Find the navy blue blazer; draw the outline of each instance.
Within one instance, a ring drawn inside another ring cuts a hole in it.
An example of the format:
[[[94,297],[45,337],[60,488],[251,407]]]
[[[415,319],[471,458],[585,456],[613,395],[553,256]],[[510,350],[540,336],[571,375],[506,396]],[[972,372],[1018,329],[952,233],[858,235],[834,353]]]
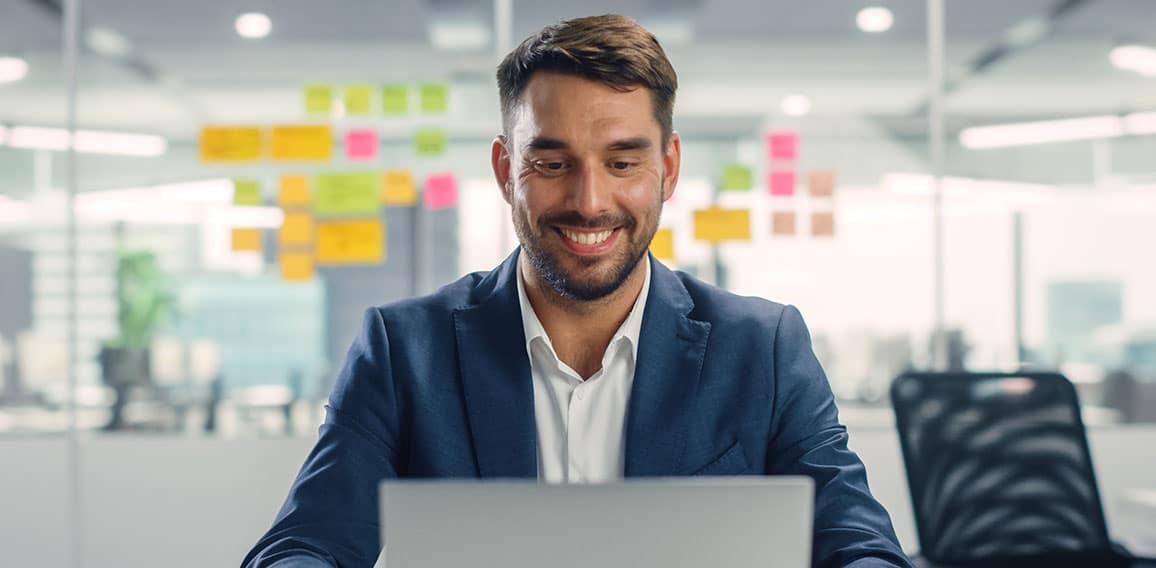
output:
[[[517,290],[517,251],[492,272],[470,274],[430,295],[367,310],[361,330],[338,377],[319,436],[274,523],[242,563],[250,567],[372,566],[380,552],[378,484],[388,478],[536,478],[536,434],[531,376]],[[814,566],[910,566],[893,532],[888,514],[869,492],[863,464],[847,446],[847,430],[839,423],[832,391],[810,345],[809,334],[797,309],[760,299],[737,296],[666,268],[651,257],[651,288],[643,318],[637,364],[625,425],[625,473],[626,477],[793,474],[807,475],[815,479]]]

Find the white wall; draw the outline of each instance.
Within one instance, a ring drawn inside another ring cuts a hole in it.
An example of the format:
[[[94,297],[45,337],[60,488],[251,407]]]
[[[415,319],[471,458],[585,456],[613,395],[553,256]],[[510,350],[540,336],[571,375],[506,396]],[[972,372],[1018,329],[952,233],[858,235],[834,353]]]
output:
[[[238,565],[248,548],[270,524],[300,464],[311,445],[312,439],[232,440],[133,436],[85,439],[82,444],[83,512],[83,551],[86,568],[127,568],[163,565],[170,568]],[[0,440],[0,565],[27,568],[67,566],[66,440],[56,437]],[[1131,540],[1152,529],[1133,516],[1124,515],[1123,493],[1133,488],[1156,488],[1156,454],[1139,450],[1156,445],[1156,427],[1093,430],[1089,434],[1110,529],[1115,539]],[[867,463],[872,491],[890,511],[904,548],[913,550],[918,546],[896,436],[891,429],[863,429],[852,432],[852,446]]]

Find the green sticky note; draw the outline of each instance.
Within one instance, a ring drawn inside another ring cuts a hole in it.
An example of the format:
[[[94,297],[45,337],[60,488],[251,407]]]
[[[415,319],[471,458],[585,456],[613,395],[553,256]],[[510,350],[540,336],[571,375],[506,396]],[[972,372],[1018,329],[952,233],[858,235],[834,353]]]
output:
[[[408,111],[408,87],[403,84],[384,85],[381,89],[383,105],[383,110],[385,114],[406,114]]]
[[[261,188],[259,180],[253,179],[234,179],[234,197],[233,201],[234,205],[243,206],[259,206],[263,204],[261,193]]]
[[[753,185],[753,174],[751,168],[740,164],[729,164],[724,166],[721,187],[722,190],[738,190],[742,191],[752,189]]]
[[[423,113],[446,113],[448,106],[448,85],[440,83],[429,83],[420,85],[420,108]]]
[[[331,114],[332,110],[333,92],[332,86],[327,84],[307,84],[304,89],[304,93],[305,109],[308,114],[322,114],[326,115]]]
[[[371,113],[372,107],[371,103],[372,91],[372,86],[364,84],[347,85],[344,90],[344,107],[347,115],[367,115]]]
[[[445,153],[447,138],[445,130],[435,129],[425,129],[416,131],[414,141],[416,154],[419,156],[438,156]]]
[[[378,182],[381,176],[374,172],[359,172],[355,173],[324,173],[318,175],[316,185],[317,189],[314,201],[314,210],[317,215],[377,215],[380,204],[380,190]]]

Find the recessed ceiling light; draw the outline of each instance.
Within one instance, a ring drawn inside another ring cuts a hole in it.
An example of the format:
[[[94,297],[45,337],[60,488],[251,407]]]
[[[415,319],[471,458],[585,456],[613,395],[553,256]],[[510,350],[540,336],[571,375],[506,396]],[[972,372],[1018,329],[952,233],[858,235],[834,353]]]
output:
[[[812,108],[812,101],[807,97],[800,94],[793,94],[785,97],[781,103],[781,109],[784,114],[794,117],[800,117],[809,114]]]
[[[880,33],[888,31],[892,27],[894,20],[893,14],[888,8],[882,7],[874,6],[864,8],[858,12],[856,19],[857,24],[860,30],[869,33]]]
[[[0,57],[0,83],[4,83],[20,81],[26,77],[28,70],[28,64],[23,58],[9,56],[7,57]]]
[[[125,37],[114,30],[102,27],[91,27],[85,33],[85,43],[90,49],[99,54],[108,57],[125,57],[132,49],[131,43]]]
[[[236,19],[235,26],[237,33],[243,37],[253,39],[260,39],[268,36],[271,31],[272,26],[270,18],[266,14],[255,12],[242,14]]]
[[[1135,72],[1147,76],[1156,76],[1156,49],[1142,45],[1123,45],[1115,48],[1110,52],[1109,59],[1114,66],[1120,69]]]

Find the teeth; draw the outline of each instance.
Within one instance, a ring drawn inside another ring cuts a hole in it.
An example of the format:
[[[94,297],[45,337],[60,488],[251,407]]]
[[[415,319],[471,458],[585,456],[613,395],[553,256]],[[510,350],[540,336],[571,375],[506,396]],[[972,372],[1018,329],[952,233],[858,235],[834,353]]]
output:
[[[563,234],[569,239],[580,244],[590,245],[603,243],[611,235],[612,231],[605,231],[597,233],[580,233],[564,230],[562,230]]]

